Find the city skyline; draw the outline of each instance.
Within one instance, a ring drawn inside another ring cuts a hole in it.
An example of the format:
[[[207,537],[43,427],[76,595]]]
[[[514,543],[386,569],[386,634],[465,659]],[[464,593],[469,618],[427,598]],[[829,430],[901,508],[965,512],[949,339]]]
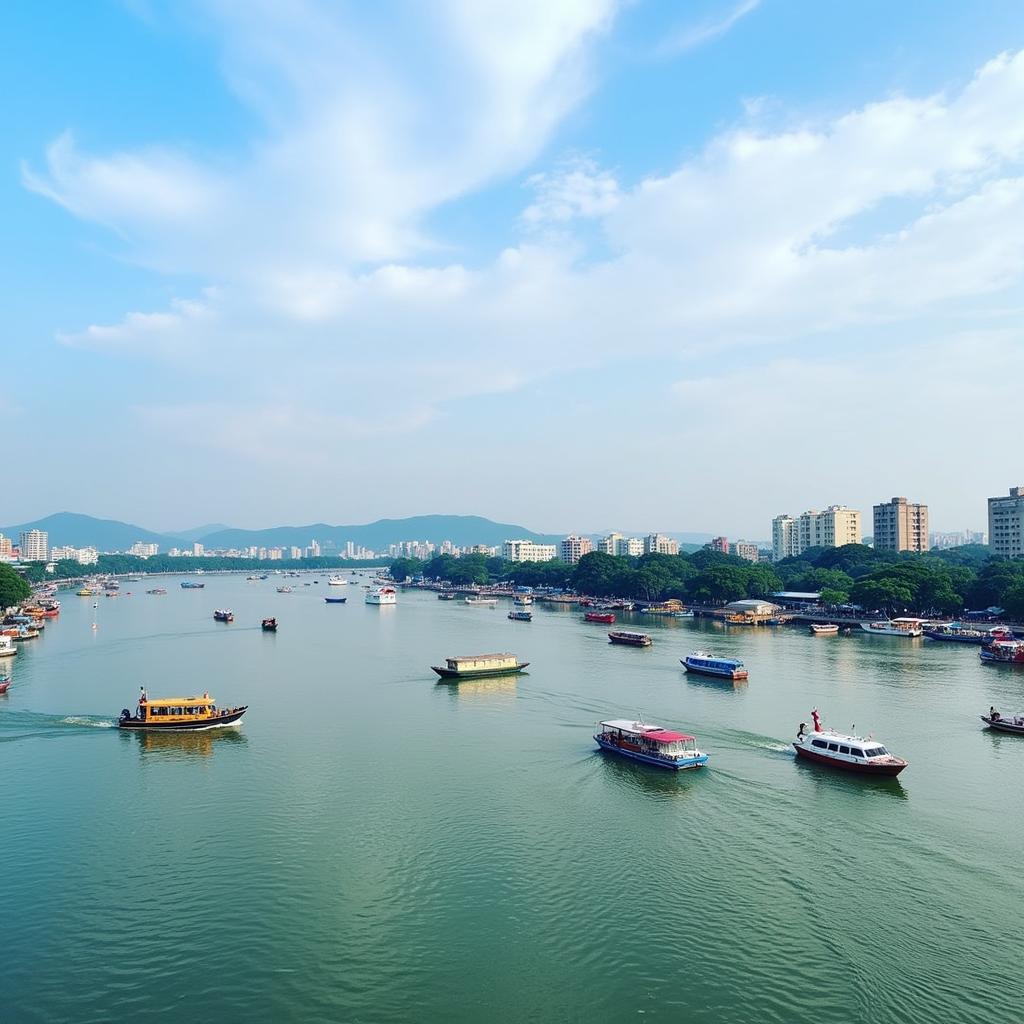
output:
[[[424,9],[263,2],[258,7],[111,3],[63,9],[57,19],[25,4],[4,13],[15,48],[0,73],[12,106],[0,183],[0,212],[8,229],[5,351],[20,369],[0,403],[4,433],[33,437],[33,463],[5,498],[6,522],[25,522],[67,507],[169,529],[217,519],[251,529],[275,522],[365,522],[446,508],[568,533],[687,531],[764,541],[773,517],[842,502],[863,512],[899,493],[929,505],[932,530],[984,529],[987,499],[1014,484],[985,454],[1012,435],[1024,350],[1019,311],[1024,295],[1024,25],[1009,7],[978,16],[961,5],[869,2],[848,10],[764,2],[635,3],[519,4],[497,18],[458,0]]]

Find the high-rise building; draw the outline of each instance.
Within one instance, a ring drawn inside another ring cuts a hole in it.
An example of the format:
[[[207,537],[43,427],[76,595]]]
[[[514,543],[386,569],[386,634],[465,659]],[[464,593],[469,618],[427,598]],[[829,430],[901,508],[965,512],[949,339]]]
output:
[[[730,551],[728,539],[723,536],[721,537],[715,537],[707,546],[711,549],[726,554]]]
[[[560,548],[561,560],[569,564],[575,564],[586,554],[591,553],[594,547],[590,538],[571,535],[561,541]]]
[[[876,550],[923,552],[929,550],[928,517],[928,505],[909,503],[905,497],[894,497],[888,503],[873,505],[873,542]]]
[[[527,539],[507,540],[502,543],[501,557],[507,561],[518,562],[544,562],[549,561],[557,557],[557,549],[555,545],[539,544]]]
[[[146,558],[159,554],[159,545],[154,543],[145,543],[141,541],[136,541],[129,549],[128,553],[139,557]]]
[[[203,557],[205,553],[205,549],[203,544],[197,541],[193,543],[192,553],[194,557]]]
[[[48,561],[48,536],[47,532],[35,529],[20,533],[20,556],[22,561]]]
[[[678,542],[673,539],[658,533],[654,533],[647,536],[644,541],[643,554],[657,553],[661,554],[678,555],[679,551]]]
[[[1008,557],[1018,557],[1024,555],[1024,487],[1011,487],[1008,496],[992,497],[988,499],[988,524],[989,546],[991,554]]]
[[[757,544],[742,541],[738,541],[734,543],[732,550],[736,556],[752,562],[759,562],[759,550]]]
[[[621,533],[613,532],[600,540],[598,543],[598,550],[604,553],[614,556],[619,555],[619,549],[626,539]]]
[[[13,543],[11,539],[0,533],[0,560],[10,560],[13,556]]]
[[[641,556],[644,552],[644,541],[640,538],[628,538],[620,533],[615,532],[610,534],[599,541],[598,550],[617,557],[630,556]]]
[[[788,515],[776,516],[772,523],[773,557],[776,560],[801,554],[810,547],[836,547],[861,543],[861,531],[860,512],[841,505],[833,505],[822,511],[810,510],[795,518]]]

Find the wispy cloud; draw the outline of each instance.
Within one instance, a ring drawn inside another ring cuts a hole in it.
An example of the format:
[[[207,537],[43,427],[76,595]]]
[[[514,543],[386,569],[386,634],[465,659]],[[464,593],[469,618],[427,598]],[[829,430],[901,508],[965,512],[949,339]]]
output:
[[[738,4],[720,18],[707,20],[699,23],[678,27],[667,35],[656,48],[656,56],[666,58],[680,55],[706,44],[726,34],[742,19],[759,7],[761,0],[742,0]]]

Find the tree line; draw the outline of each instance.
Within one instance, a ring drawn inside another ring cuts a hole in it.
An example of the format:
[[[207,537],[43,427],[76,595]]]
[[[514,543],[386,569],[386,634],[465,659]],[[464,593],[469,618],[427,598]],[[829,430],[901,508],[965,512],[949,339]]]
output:
[[[391,576],[397,580],[420,577],[459,586],[505,582],[531,587],[548,586],[597,597],[614,597],[654,601],[676,598],[696,604],[721,604],[738,599],[767,597],[779,589],[820,593],[822,603],[832,606],[854,604],[867,611],[955,615],[966,608],[1003,607],[1013,618],[1024,620],[1024,560],[990,557],[987,547],[975,545],[922,554],[884,552],[858,544],[835,548],[815,548],[777,563],[755,563],[706,549],[679,555],[650,554],[639,557],[616,557],[599,552],[588,553],[573,566],[556,560],[544,563],[513,563],[480,555],[463,556],[438,555],[426,561],[410,558],[399,558],[391,563]]]

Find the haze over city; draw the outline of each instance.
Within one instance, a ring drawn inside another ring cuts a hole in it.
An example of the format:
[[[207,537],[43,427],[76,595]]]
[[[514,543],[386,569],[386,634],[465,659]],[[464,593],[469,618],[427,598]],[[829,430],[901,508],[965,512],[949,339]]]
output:
[[[216,521],[244,527],[466,511],[544,531],[689,530],[765,539],[773,516],[841,502],[864,510],[897,494],[929,504],[933,529],[985,528],[986,499],[1022,482],[1000,454],[1014,437],[1024,363],[1021,322],[1024,263],[1024,24],[1015,5],[935,3],[820,5],[761,2],[519,4],[500,12],[473,1],[383,8],[310,2],[63,5],[58,20],[25,3],[4,11],[11,46],[0,71],[8,98],[0,204],[5,229],[4,350],[12,368],[0,404],[4,433],[31,439],[32,458],[4,497],[6,523],[70,509],[170,530]]]

